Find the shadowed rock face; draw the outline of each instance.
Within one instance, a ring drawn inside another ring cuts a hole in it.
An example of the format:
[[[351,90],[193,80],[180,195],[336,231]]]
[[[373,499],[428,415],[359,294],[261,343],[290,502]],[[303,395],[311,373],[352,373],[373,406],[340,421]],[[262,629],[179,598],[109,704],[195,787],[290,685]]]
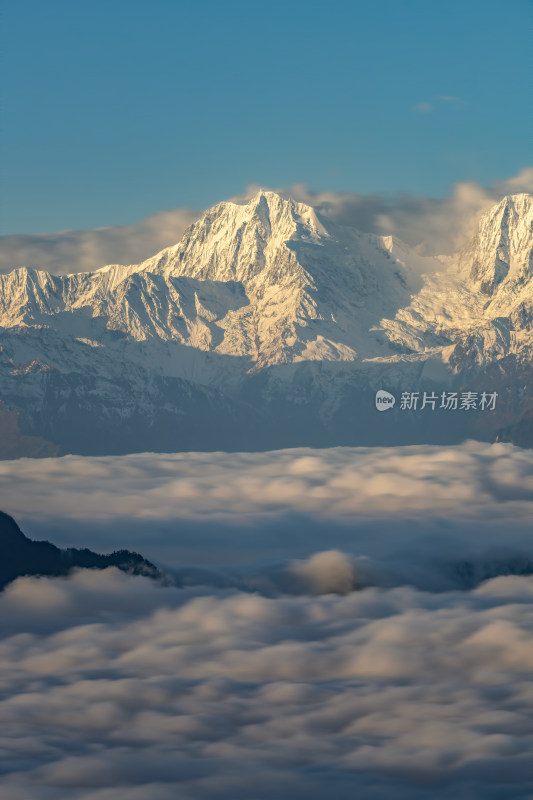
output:
[[[4,403],[0,400],[0,452],[3,458],[7,459],[21,457],[52,457],[58,454],[59,447],[47,441],[40,436],[34,435],[24,435],[19,428],[18,419],[18,414],[10,411],[5,407]]]
[[[515,444],[520,447],[528,448],[533,446],[533,408],[524,413],[521,417],[512,424],[498,431],[498,440]]]
[[[159,580],[163,579],[162,573],[152,564],[137,553],[126,550],[116,551],[109,555],[101,555],[86,549],[71,548],[63,550],[46,541],[34,541],[26,537],[12,517],[0,510],[0,590],[16,578],[26,575],[59,576],[66,575],[74,568],[82,568],[103,569],[112,566],[131,574],[142,575]]]

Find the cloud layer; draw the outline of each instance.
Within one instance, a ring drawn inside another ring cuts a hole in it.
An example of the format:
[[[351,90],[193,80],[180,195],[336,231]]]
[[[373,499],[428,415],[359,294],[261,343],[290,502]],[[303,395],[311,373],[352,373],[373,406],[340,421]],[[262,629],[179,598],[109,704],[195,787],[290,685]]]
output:
[[[350,225],[362,231],[385,235],[394,235],[413,247],[418,247],[421,253],[427,255],[450,255],[464,247],[476,231],[480,215],[507,195],[525,192],[533,192],[533,167],[528,167],[511,177],[486,187],[474,181],[455,183],[449,195],[439,199],[407,194],[401,194],[390,197],[331,192],[317,193],[310,191],[304,184],[292,187],[286,192],[299,201],[311,204],[325,216],[341,224]]]
[[[101,573],[79,572],[68,580],[19,578],[0,598],[1,742],[3,757],[2,794],[10,800],[61,800],[121,800],[150,797],[159,800],[214,800],[354,798],[373,799],[526,798],[533,792],[533,688],[530,677],[533,642],[533,578],[499,577],[469,592],[430,594],[408,587],[388,589],[369,588],[345,595],[263,597],[239,592],[162,588],[112,569]]]
[[[362,231],[396,236],[427,254],[450,254],[462,247],[475,230],[479,215],[507,194],[533,191],[533,167],[528,167],[511,177],[488,187],[472,181],[456,183],[450,195],[437,199],[419,195],[401,194],[390,196],[337,192],[314,192],[303,184],[274,188],[284,195],[315,206],[325,217],[341,224],[352,226]],[[180,208],[158,213],[136,224],[98,229],[29,235],[13,235],[0,237],[0,272],[7,272],[17,266],[30,266],[56,273],[87,271],[112,263],[127,264],[138,263],[164,248],[178,242],[187,226],[201,216],[199,211]],[[234,200],[242,203],[260,188],[254,185]],[[458,98],[448,98],[445,102],[453,102]]]
[[[180,584],[258,590],[266,594],[281,591],[316,593],[333,578],[335,585],[355,587],[371,585],[388,586],[409,582],[422,589],[467,588],[504,571],[524,571],[533,561],[530,521],[533,516],[533,452],[502,443],[469,442],[457,447],[420,446],[381,448],[294,449],[261,453],[213,453],[139,454],[116,457],[25,459],[0,462],[0,506],[13,515],[32,539],[48,539],[62,547],[89,547],[99,552],[133,548],[165,570],[171,570]],[[331,553],[300,568],[293,560],[306,560],[318,551]],[[288,580],[287,563],[294,563]]]
[[[304,449],[252,454],[149,454],[101,458],[24,459],[0,463],[0,490],[4,508],[18,516],[27,535],[42,532],[63,545],[136,546],[147,556],[169,557],[176,584],[164,586],[114,570],[77,572],[67,579],[19,578],[0,595],[0,702],[2,767],[0,791],[8,800],[175,800],[321,800],[325,797],[368,800],[447,800],[529,798],[533,792],[533,686],[530,673],[533,644],[533,550],[530,533],[533,498],[533,453],[507,444],[468,443],[459,447]]]
[[[0,272],[8,272],[15,267],[26,266],[44,270],[56,274],[91,271],[109,264],[136,264],[180,240],[186,228],[199,217],[200,212],[179,208],[174,210],[160,212],[135,224],[86,230],[68,230],[55,233],[6,235],[0,237]]]
[[[167,519],[230,520],[296,513],[350,518],[360,516],[392,518],[440,514],[449,519],[530,519],[533,515],[533,452],[504,443],[490,444],[472,441],[453,447],[422,445],[386,448],[342,447],[319,450],[301,448],[255,453],[214,453],[140,454],[98,457],[65,456],[60,458],[26,459],[0,462],[0,494],[9,501],[6,511],[23,519],[61,516],[76,520]]]

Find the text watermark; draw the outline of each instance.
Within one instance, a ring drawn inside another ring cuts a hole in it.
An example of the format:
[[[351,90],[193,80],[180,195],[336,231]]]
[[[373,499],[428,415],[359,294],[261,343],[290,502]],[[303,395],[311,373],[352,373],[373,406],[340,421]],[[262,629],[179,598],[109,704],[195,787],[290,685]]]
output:
[[[423,391],[411,392],[405,391],[400,394],[398,406],[400,410],[423,410],[427,409],[433,411],[439,409],[447,411],[490,411],[495,410],[498,392],[477,392],[469,391],[461,392],[443,391],[438,393]],[[396,403],[396,397],[391,393],[383,389],[376,391],[375,401],[376,407],[380,412],[392,409]]]

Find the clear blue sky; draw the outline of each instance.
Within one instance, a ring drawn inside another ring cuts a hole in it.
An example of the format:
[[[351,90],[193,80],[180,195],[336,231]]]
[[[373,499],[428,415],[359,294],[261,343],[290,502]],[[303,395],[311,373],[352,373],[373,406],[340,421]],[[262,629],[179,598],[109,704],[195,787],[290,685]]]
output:
[[[177,0],[64,2],[60,0],[4,0],[2,18],[2,94],[1,157],[2,233],[33,232],[123,224],[170,207],[202,208],[243,191],[250,182],[272,187],[304,182],[315,190],[343,190],[367,193],[404,191],[442,197],[454,181],[474,179],[486,184],[511,175],[532,162],[533,4],[530,0],[379,0],[360,2],[297,0],[261,2]]]

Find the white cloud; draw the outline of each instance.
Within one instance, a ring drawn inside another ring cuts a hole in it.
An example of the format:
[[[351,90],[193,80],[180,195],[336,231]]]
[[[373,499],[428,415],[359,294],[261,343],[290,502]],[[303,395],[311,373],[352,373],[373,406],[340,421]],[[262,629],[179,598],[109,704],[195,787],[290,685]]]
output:
[[[413,105],[413,110],[423,114],[426,114],[434,111],[439,105],[443,104],[447,105],[457,111],[463,110],[466,106],[464,99],[454,95],[438,95],[429,101],[422,101]]]
[[[532,577],[501,577],[472,592],[424,593],[413,588],[367,589],[350,594],[315,597],[272,597],[224,591],[192,595],[190,590],[158,587],[147,580],[109,570],[102,573],[77,572],[69,579],[20,579],[0,596],[0,662],[2,677],[0,745],[3,751],[2,793],[9,798],[92,800],[138,798],[210,800],[321,798],[334,795],[337,800],[351,800],[355,784],[359,797],[377,800],[393,797],[442,800],[449,797],[527,797],[533,787],[531,764],[533,691],[529,679],[533,641]],[[322,558],[327,573],[342,568],[341,554]],[[307,564],[315,577],[319,558]]]
[[[49,538],[71,546],[92,544],[91,535],[107,548],[136,545],[144,554],[178,552],[177,585],[165,586],[115,570],[79,571],[63,579],[19,578],[0,595],[0,747],[3,753],[0,792],[10,800],[175,800],[324,799],[353,800],[354,784],[361,800],[446,800],[451,797],[527,798],[533,791],[533,690],[529,678],[533,645],[533,575],[530,532],[533,498],[533,453],[505,444],[469,443],[458,447],[352,448],[286,450],[268,453],[152,454],[99,458],[24,459],[0,463],[0,491],[28,534],[47,528]]]
[[[426,102],[420,102],[413,106],[414,110],[420,113],[429,113],[434,110],[433,104]]]
[[[423,254],[451,254],[462,248],[475,233],[480,215],[507,195],[524,192],[533,192],[533,168],[528,166],[513,176],[487,187],[473,181],[455,183],[450,194],[439,199],[405,193],[389,196],[326,192],[322,193],[314,192],[303,185],[290,186],[285,192],[297,200],[313,205],[325,216],[341,224],[350,225],[364,231],[385,235],[395,235],[412,246],[418,246]]]
[[[462,246],[475,231],[479,215],[507,194],[533,191],[533,167],[527,167],[515,175],[487,187],[473,181],[455,183],[450,195],[436,199],[425,196],[402,193],[392,196],[343,192],[315,192],[303,184],[274,188],[284,195],[315,206],[320,213],[338,223],[352,226],[362,231],[397,236],[413,246],[419,246],[424,253],[449,254]],[[138,263],[166,247],[178,242],[186,228],[200,216],[200,212],[181,208],[159,213],[131,225],[88,230],[29,235],[25,234],[0,237],[0,272],[6,272],[18,266],[30,266],[56,273],[87,271],[112,263],[127,264]],[[236,202],[244,202],[261,188],[254,183],[240,195],[231,199]],[[461,103],[460,98],[451,97],[440,102]],[[420,103],[419,111],[430,111],[429,104]]]
[[[214,453],[140,454],[98,457],[67,456],[55,458],[0,461],[0,491],[9,501],[6,511],[27,520],[59,517],[76,520],[109,521],[134,518],[148,521],[162,519],[230,520],[297,513],[350,518],[357,514],[378,518],[406,518],[429,513],[453,519],[529,519],[533,514],[533,452],[504,443],[491,444],[472,441],[453,447],[428,445],[382,448],[339,447],[320,450],[301,448],[255,453]]]
[[[0,237],[0,272],[7,272],[16,267],[27,266],[45,270],[55,274],[95,270],[107,264],[133,264],[138,263],[180,240],[186,228],[200,216],[200,212],[181,208],[160,212],[139,222],[128,225],[87,230],[69,230],[55,233],[7,235]]]
[[[0,462],[0,492],[5,510],[16,517],[29,537],[50,539],[61,546],[87,546],[102,552],[129,547],[172,572],[181,585],[258,590],[265,594],[318,594],[330,591],[344,592],[368,586],[394,586],[408,582],[422,589],[468,588],[496,575],[533,569],[530,521],[533,514],[533,451],[524,451],[509,444],[469,442],[457,447],[421,446],[378,448],[295,449],[260,453],[194,453],[28,459]]]

